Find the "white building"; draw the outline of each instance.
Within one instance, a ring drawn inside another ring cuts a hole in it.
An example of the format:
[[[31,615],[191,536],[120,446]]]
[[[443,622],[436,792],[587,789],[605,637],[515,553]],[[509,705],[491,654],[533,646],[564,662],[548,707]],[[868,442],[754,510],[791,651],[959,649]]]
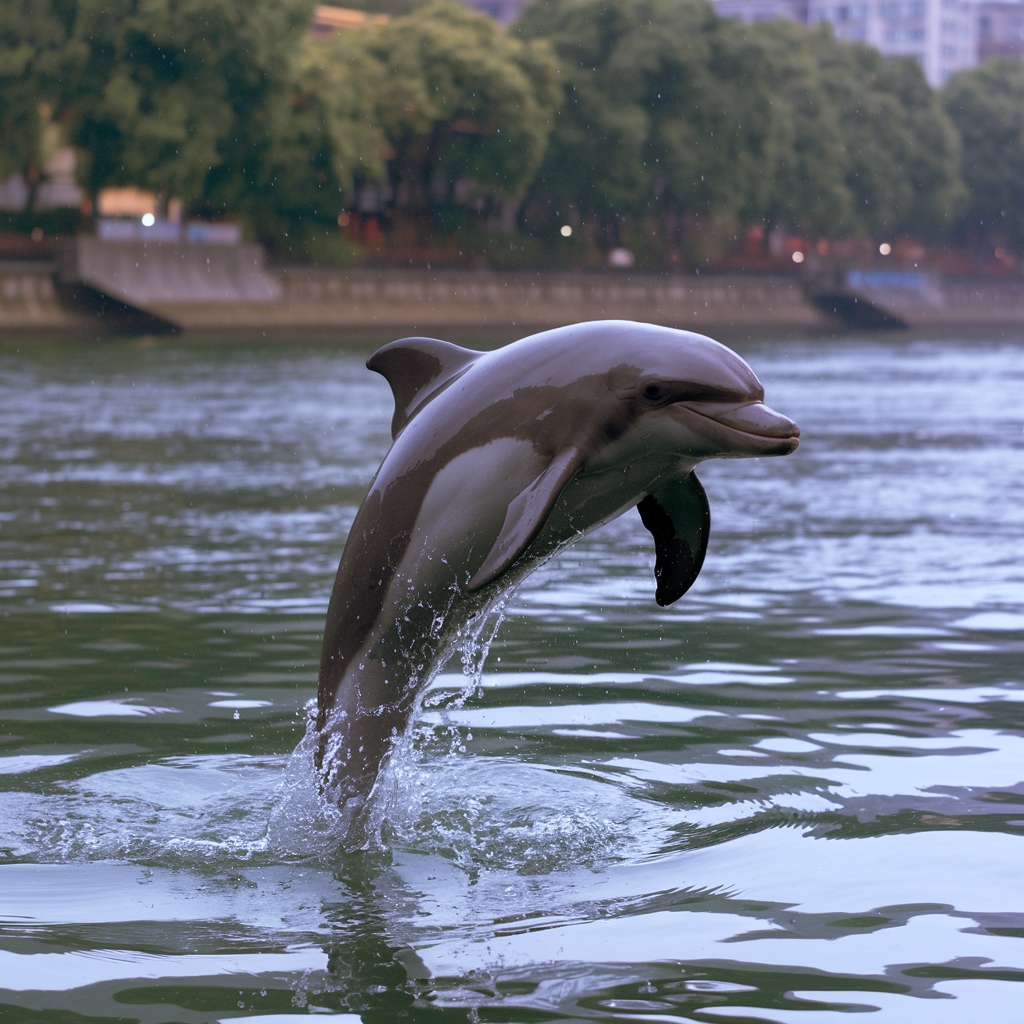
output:
[[[932,86],[941,86],[954,72],[978,64],[977,7],[975,0],[809,0],[803,5],[793,0],[716,0],[715,8],[722,17],[742,17],[746,21],[760,21],[775,15],[811,24],[830,22],[838,39],[864,41],[888,56],[911,56],[918,60]]]
[[[979,59],[984,60],[990,57],[1007,56],[1024,57],[1024,2],[996,2],[996,0],[982,0],[978,7],[979,49]]]

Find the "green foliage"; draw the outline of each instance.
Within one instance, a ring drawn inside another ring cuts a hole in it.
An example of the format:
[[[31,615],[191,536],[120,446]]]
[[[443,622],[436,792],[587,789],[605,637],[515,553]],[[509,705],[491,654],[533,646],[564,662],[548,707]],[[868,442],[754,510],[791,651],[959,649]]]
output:
[[[949,224],[962,193],[958,173],[958,139],[917,62],[910,58],[886,58],[867,45],[837,41],[828,26],[806,29],[783,20],[738,27],[762,52],[763,67],[757,77],[768,84],[773,96],[772,127],[772,189],[763,215],[768,222],[783,222],[802,231],[829,235],[851,232],[890,237],[903,232],[932,236]]]
[[[744,219],[786,224],[790,229],[809,234],[836,235],[853,227],[854,198],[847,180],[848,155],[841,118],[826,85],[820,53],[837,45],[827,27],[809,31],[788,21],[778,20],[751,26],[730,22],[731,32],[744,38],[746,71],[768,92],[769,103],[762,120],[768,137],[763,165],[759,169],[759,190],[751,194],[754,201],[743,209]]]
[[[566,96],[532,194],[555,210],[576,209],[583,217],[625,218],[645,215],[713,215],[719,219],[781,223],[809,233],[934,231],[949,221],[958,197],[956,136],[915,61],[885,58],[867,46],[837,42],[828,27],[809,29],[781,20],[750,25],[716,18],[705,0],[541,0],[526,10],[516,28],[525,38],[549,38],[562,63]]]
[[[394,234],[423,247],[439,234],[456,234],[494,263],[563,258],[575,263],[619,241],[628,243],[643,265],[698,259],[749,223],[780,224],[809,235],[934,236],[946,230],[962,202],[959,137],[964,137],[963,172],[972,190],[966,221],[1024,244],[1024,195],[1012,173],[1024,150],[1024,69],[1006,60],[955,76],[939,99],[911,59],[887,59],[867,46],[837,41],[827,26],[808,28],[780,20],[749,25],[716,17],[707,0],[537,0],[511,32],[451,0],[371,0],[403,16],[315,41],[305,33],[315,0],[8,0],[0,30],[0,178],[18,170],[35,182],[57,131],[77,146],[80,179],[89,192],[124,183],[183,198],[193,214],[231,214],[280,252],[335,262],[359,259],[359,251],[338,239],[337,215],[356,204],[362,185],[378,184]],[[504,251],[524,196],[524,223],[537,229],[536,237]],[[552,226],[570,222],[579,228],[570,244],[557,242]]]
[[[0,26],[0,181],[15,173],[22,173],[30,182],[37,178],[45,159],[46,105],[53,101],[67,34],[67,12],[58,0],[5,0]]]
[[[274,142],[273,127],[279,123],[295,47],[309,20],[313,0],[134,0],[76,0],[73,26],[66,49],[62,99],[74,142],[80,151],[80,177],[90,192],[110,184],[131,184],[179,196],[195,206],[221,211],[235,208],[243,196],[259,185],[263,154]]]
[[[1024,246],[1024,176],[1020,173],[1024,162],[1024,62],[1011,58],[989,60],[977,68],[961,72],[951,78],[943,90],[944,107],[963,139],[962,172],[968,192],[968,199],[961,223],[962,230],[1001,236],[1016,247]]]
[[[756,188],[765,149],[769,98],[755,79],[748,80],[727,25],[715,17],[706,0],[543,0],[527,9],[515,29],[526,38],[547,38],[561,61],[565,97],[535,189],[558,208],[574,207],[585,216],[635,215],[659,203],[694,211],[743,206]]]
[[[379,73],[361,78],[362,87],[371,93],[376,122],[388,144],[388,175],[398,204],[419,211],[450,198],[457,182],[471,182],[471,191],[486,199],[516,199],[525,192],[542,158],[559,98],[556,64],[545,42],[525,42],[511,37],[493,21],[448,0],[437,0],[407,17],[359,34],[379,66]],[[348,57],[354,47],[338,36],[337,51]]]
[[[844,177],[853,199],[853,211],[848,230],[889,237],[908,232],[925,238],[939,236],[950,224],[964,193],[959,174],[959,140],[934,91],[929,86],[918,63],[911,58],[887,58],[864,44],[844,44],[832,39],[818,51],[824,89],[835,109],[845,148]]]
[[[426,5],[430,0],[359,0],[358,9],[370,13],[380,13],[394,17],[406,15]]]
[[[355,181],[383,179],[385,146],[384,133],[375,125],[371,83],[380,78],[381,68],[365,47],[364,30],[341,33],[329,43],[303,38],[297,47],[289,65],[288,88],[267,105],[267,143],[260,155],[257,171],[234,201],[233,211],[244,214],[260,236],[281,251],[320,253],[326,262],[351,262],[351,256],[321,242],[326,228],[337,235],[337,215],[352,203]]]

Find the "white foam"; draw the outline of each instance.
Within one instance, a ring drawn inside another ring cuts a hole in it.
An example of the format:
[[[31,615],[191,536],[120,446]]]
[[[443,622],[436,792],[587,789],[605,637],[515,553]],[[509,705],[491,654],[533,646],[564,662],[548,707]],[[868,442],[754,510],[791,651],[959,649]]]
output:
[[[129,703],[130,699],[121,700],[80,701],[48,708],[49,712],[79,717],[142,717],[154,715],[179,713],[178,709]]]

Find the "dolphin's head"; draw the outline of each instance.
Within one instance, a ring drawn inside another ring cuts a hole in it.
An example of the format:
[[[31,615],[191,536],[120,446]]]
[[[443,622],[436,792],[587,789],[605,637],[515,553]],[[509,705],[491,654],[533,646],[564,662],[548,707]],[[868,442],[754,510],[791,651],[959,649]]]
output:
[[[764,388],[748,364],[732,350],[704,336],[660,328],[644,339],[642,365],[635,366],[631,389],[638,424],[653,437],[669,444],[675,451],[697,458],[736,458],[791,454],[798,447],[800,431],[794,422],[764,405]]]

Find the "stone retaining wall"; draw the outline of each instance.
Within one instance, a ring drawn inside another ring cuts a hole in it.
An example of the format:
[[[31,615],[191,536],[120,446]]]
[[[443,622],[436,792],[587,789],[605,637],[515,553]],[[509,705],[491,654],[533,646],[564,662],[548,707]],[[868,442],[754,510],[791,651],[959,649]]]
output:
[[[514,273],[444,270],[335,270],[302,268],[280,270],[281,298],[275,303],[217,308],[207,305],[162,302],[149,305],[153,312],[188,329],[202,330],[256,327],[278,333],[291,329],[335,332],[347,336],[390,336],[405,333],[479,333],[518,336],[537,330],[583,320],[610,318],[645,320],[697,330],[737,329],[822,329],[833,322],[807,301],[798,279],[781,276],[699,276],[602,273]]]
[[[610,318],[650,321],[714,334],[838,330],[842,323],[808,299],[800,279],[792,275],[593,273],[399,269],[264,268],[258,247],[159,245],[80,239],[60,265],[12,261],[0,264],[0,333],[180,330],[224,336],[294,338],[316,335],[339,340],[380,340],[418,333],[458,339],[507,340],[538,330],[584,320]],[[1024,330],[1024,279],[939,278],[931,275],[892,275],[894,284],[882,275],[863,275],[862,287],[850,291],[914,327]]]
[[[0,262],[0,331],[76,331],[95,328],[95,321],[89,316],[61,299],[55,280],[55,267],[49,263],[11,262]]]

